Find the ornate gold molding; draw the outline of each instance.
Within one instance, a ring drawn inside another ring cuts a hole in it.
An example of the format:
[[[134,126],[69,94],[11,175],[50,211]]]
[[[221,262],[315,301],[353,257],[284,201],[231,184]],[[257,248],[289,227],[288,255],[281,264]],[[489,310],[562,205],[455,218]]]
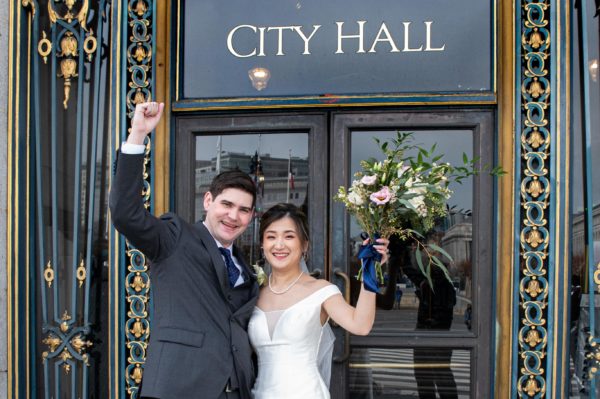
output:
[[[139,386],[142,380],[143,372],[143,365],[146,359],[146,350],[150,334],[150,326],[147,309],[150,293],[150,282],[148,274],[148,266],[144,255],[127,242],[127,255],[128,263],[125,281],[126,300],[129,306],[125,323],[126,345],[128,352],[125,374],[126,390],[130,398],[138,397]],[[126,51],[128,77],[127,82],[128,91],[126,97],[127,117],[132,118],[136,104],[152,100],[152,69],[153,45],[152,4],[147,0],[130,0],[127,7],[127,16],[129,29],[127,33],[128,39]],[[151,158],[151,140],[149,136],[146,143],[145,159],[143,172],[144,188],[142,193],[145,208],[150,209],[152,190],[152,177],[150,172]]]
[[[520,196],[521,200],[520,231],[520,254],[519,291],[520,303],[518,339],[519,347],[519,361],[517,390],[520,397],[545,397],[547,388],[546,379],[547,370],[544,366],[547,355],[548,339],[547,311],[549,290],[548,275],[548,260],[550,239],[548,227],[548,217],[550,199],[549,160],[551,139],[549,118],[550,108],[550,26],[549,22],[550,8],[548,2],[538,1],[524,1],[522,5],[521,48],[522,52],[521,65],[521,126],[517,128],[520,133],[521,157]]]

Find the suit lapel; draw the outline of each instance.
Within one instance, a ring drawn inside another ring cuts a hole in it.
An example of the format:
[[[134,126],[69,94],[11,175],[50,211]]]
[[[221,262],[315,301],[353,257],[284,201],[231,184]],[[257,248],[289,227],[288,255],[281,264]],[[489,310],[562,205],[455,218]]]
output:
[[[223,292],[226,293],[230,291],[226,267],[222,256],[214,239],[204,224],[200,221],[195,224],[196,229],[200,234],[202,240],[209,254],[216,274],[219,280],[220,285]]]

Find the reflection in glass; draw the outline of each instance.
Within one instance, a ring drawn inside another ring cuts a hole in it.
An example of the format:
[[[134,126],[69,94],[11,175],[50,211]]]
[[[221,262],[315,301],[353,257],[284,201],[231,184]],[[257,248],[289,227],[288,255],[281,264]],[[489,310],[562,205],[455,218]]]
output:
[[[257,197],[255,218],[236,243],[246,254],[251,263],[255,263],[260,257],[260,241],[258,236],[259,220],[265,210],[278,203],[287,202],[308,208],[309,159],[308,154],[308,134],[298,133],[275,133],[263,134],[255,133],[253,134],[223,135],[204,135],[196,137],[195,184],[195,220],[202,220],[205,215],[203,204],[204,196],[213,178],[220,172],[237,169],[249,173],[255,182],[257,189]]]
[[[468,178],[461,184],[451,184],[450,188],[454,193],[448,202],[450,212],[448,216],[440,220],[432,231],[428,233],[427,240],[440,246],[452,256],[454,263],[446,265],[452,279],[452,284],[435,267],[432,276],[434,283],[434,291],[430,290],[427,282],[418,267],[411,244],[392,238],[390,245],[391,256],[389,264],[384,266],[385,287],[381,289],[377,299],[378,310],[372,334],[383,335],[392,335],[401,330],[430,329],[468,332],[471,327],[472,253],[471,255],[473,187],[472,179]],[[437,143],[438,153],[445,155],[441,161],[458,165],[462,164],[463,152],[471,159],[473,155],[473,132],[469,130],[414,131],[414,142],[428,148]],[[396,131],[354,131],[351,137],[351,176],[360,169],[360,161],[372,157],[381,159],[380,151],[373,138],[383,141],[396,138]],[[350,274],[356,275],[359,268],[357,257],[358,249],[362,241],[358,224],[352,219],[350,230]],[[359,281],[353,280],[352,299],[355,304],[360,288]]]
[[[600,85],[597,74],[597,61],[600,57],[599,22],[593,2],[583,2],[587,7],[587,61],[583,59],[578,38],[574,40],[574,61],[581,64],[573,67],[573,113],[571,130],[572,135],[571,172],[571,259],[571,293],[569,357],[569,398],[596,398],[600,393],[600,373],[590,372],[594,369],[593,349],[589,343],[589,336],[600,337],[600,287],[594,280],[594,272],[600,269],[600,184],[598,184],[598,175],[600,168],[600,114],[596,111],[600,106]],[[581,72],[588,74],[587,84],[589,107],[590,112],[586,112],[585,104],[581,102],[584,82]],[[585,137],[586,121],[589,128],[589,137]],[[582,34],[576,24],[573,31]]]
[[[350,399],[374,398],[442,398],[446,399],[455,398],[465,399],[470,397],[471,351],[451,348],[427,348],[401,349],[373,348],[353,350],[350,359],[349,371],[350,375],[349,381]]]

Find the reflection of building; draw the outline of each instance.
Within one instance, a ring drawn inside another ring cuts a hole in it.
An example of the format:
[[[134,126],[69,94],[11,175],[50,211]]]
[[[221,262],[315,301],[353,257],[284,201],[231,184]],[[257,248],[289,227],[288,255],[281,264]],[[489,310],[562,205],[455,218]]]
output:
[[[579,256],[584,257],[585,239],[585,234],[584,213],[573,214],[572,225],[572,252],[575,257]],[[600,242],[600,203],[594,206],[592,210],[592,220],[593,242]]]
[[[447,218],[451,220],[451,224],[445,232],[441,241],[442,246],[450,255],[453,259],[455,266],[471,259],[472,229],[472,220],[471,216],[464,215],[460,213],[456,213]]]

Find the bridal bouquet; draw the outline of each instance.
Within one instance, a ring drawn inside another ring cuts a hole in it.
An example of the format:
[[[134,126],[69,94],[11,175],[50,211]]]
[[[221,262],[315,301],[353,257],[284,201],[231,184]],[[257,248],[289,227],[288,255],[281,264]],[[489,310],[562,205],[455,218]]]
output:
[[[464,179],[479,172],[476,166],[478,159],[469,160],[466,154],[463,154],[463,165],[457,166],[441,162],[443,155],[435,155],[436,145],[428,150],[412,143],[412,133],[398,131],[396,139],[384,142],[375,139],[384,156],[382,161],[373,158],[361,161],[362,171],[357,172],[350,188],[340,187],[336,199],[344,203],[349,213],[355,216],[358,223],[366,234],[372,238],[371,243],[378,237],[388,238],[395,234],[402,240],[413,240],[416,244],[416,260],[421,271],[432,287],[431,267],[439,267],[450,281],[450,277],[443,262],[438,258],[438,254],[452,261],[448,253],[435,244],[422,242],[423,237],[421,233],[426,232],[434,226],[434,221],[447,214],[446,202],[453,194],[449,187],[450,182],[460,182]],[[369,291],[378,292],[379,285],[383,283],[380,261],[381,257],[370,244],[362,246],[359,255],[362,265],[358,278],[362,280]],[[490,170],[490,174],[499,175],[504,173],[500,166]]]

